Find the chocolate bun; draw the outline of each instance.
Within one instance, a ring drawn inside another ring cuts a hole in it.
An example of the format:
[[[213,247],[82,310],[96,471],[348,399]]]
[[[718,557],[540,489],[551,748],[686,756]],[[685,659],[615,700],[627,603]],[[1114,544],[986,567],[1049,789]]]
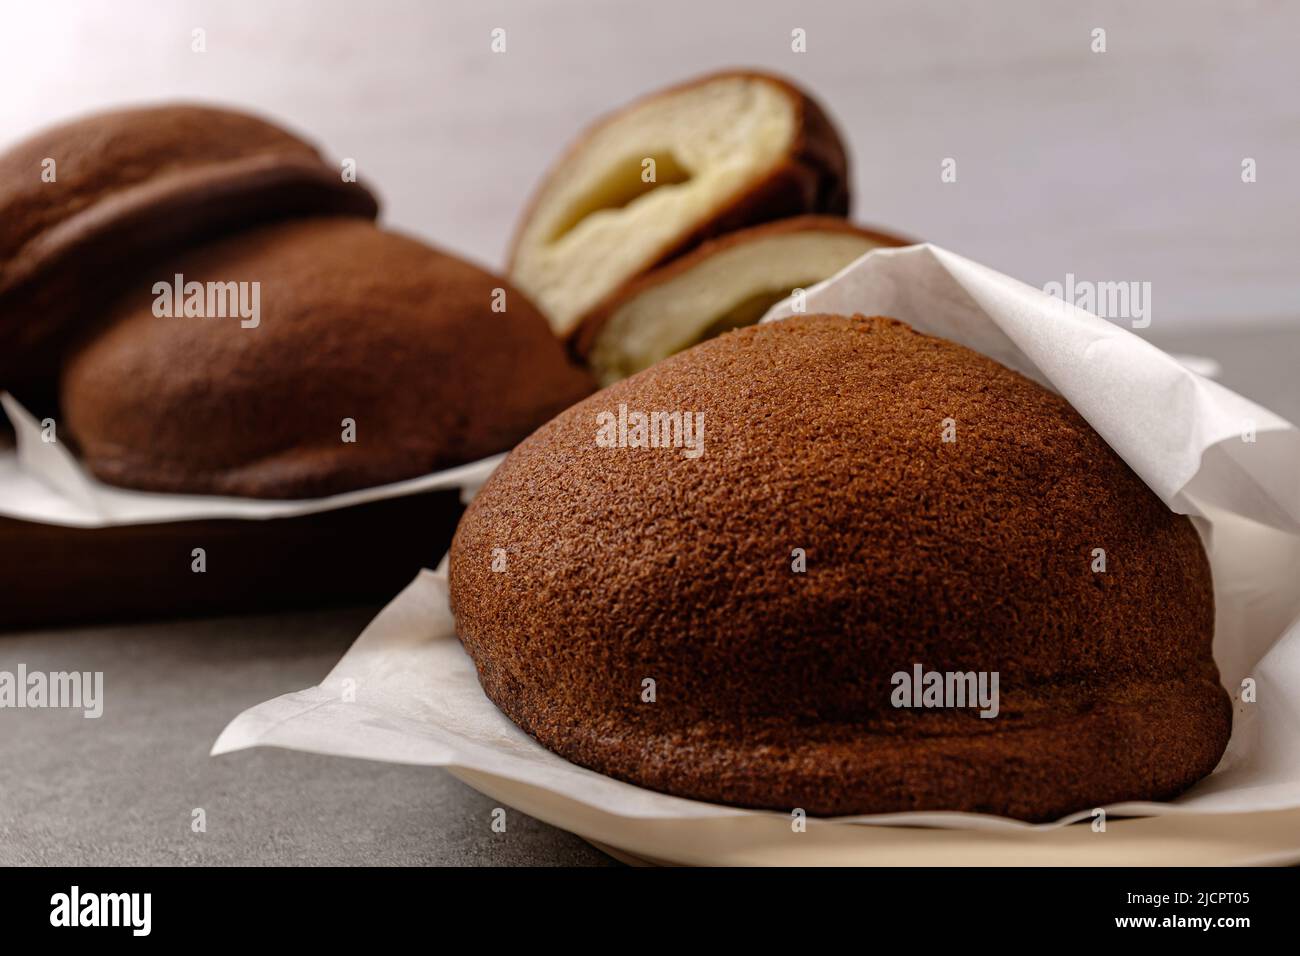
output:
[[[544,421],[592,389],[588,376],[570,362],[533,305],[504,281],[466,262],[357,218],[310,218],[267,225],[190,251],[139,276],[130,292],[113,310],[108,323],[70,357],[60,387],[67,428],[92,474],[110,483],[144,490],[280,498],[320,496],[410,478],[506,450]],[[157,315],[161,290],[179,275],[189,284],[243,283],[249,305],[259,296],[258,317],[210,317]],[[344,418],[355,422],[355,442],[344,441]]]
[[[450,595],[457,628],[488,696],[538,742],[577,764],[654,790],[706,801],[824,816],[918,810],[978,811],[1041,822],[1115,801],[1170,799],[1213,770],[1230,736],[1231,708],[1211,654],[1214,608],[1210,568],[1193,523],[1168,509],[1063,398],[980,354],[886,318],[804,316],[734,331],[676,355],[575,405],[517,447],[468,508],[451,546]],[[999,678],[996,715],[985,719],[975,704],[933,707],[896,693],[916,670]],[[630,415],[663,410],[704,415],[703,446],[644,447]],[[608,423],[618,414],[620,438],[611,446]]]
[[[374,218],[379,208],[373,195],[360,184],[343,182],[340,169],[326,162],[312,145],[260,118],[223,109],[190,105],[168,105],[98,113],[47,129],[0,154],[0,387],[38,386],[51,377],[71,326],[97,314],[124,269],[130,272],[147,258],[230,229],[278,217],[320,213]]]
[[[732,71],[704,77],[645,97],[591,126],[548,173],[517,228],[508,271],[511,280],[538,304],[560,337],[570,336],[588,314],[631,279],[716,235],[761,222],[808,213],[847,215],[850,206],[846,156],[840,137],[820,106],[790,82],[764,73]],[[648,161],[653,160],[654,179],[650,182]]]
[[[908,245],[911,241],[854,225],[841,218],[809,215],[789,218],[725,234],[634,281],[586,318],[574,341],[575,351],[586,360],[602,384],[609,384],[643,369],[672,354],[731,329],[756,323],[773,304],[830,276],[873,249]]]

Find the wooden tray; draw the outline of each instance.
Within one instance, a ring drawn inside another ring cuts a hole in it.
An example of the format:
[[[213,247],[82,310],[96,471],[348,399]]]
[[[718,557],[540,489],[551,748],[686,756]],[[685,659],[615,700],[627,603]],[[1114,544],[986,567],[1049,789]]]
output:
[[[0,518],[0,630],[111,620],[238,612],[387,600],[408,583],[422,566],[434,567],[446,551],[463,508],[456,489],[384,500],[312,515],[266,520],[209,520],[82,529]],[[193,548],[206,551],[206,572],[191,571]]]

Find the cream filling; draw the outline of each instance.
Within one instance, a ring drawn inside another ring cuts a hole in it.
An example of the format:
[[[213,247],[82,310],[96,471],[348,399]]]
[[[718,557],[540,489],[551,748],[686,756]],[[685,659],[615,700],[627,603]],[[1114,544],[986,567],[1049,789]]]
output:
[[[544,311],[558,335],[570,333],[579,318],[625,281],[645,271],[685,235],[723,209],[788,155],[797,132],[794,106],[788,94],[773,84],[754,78],[728,77],[649,101],[597,129],[564,168],[553,175],[520,237],[510,278]],[[642,182],[645,159],[655,159],[655,182]]]
[[[603,385],[619,380],[714,335],[758,321],[770,305],[791,294],[794,288],[804,288],[829,276],[881,244],[869,238],[850,233],[808,231],[783,234],[742,243],[707,258],[681,274],[647,289],[613,311],[594,344],[588,361]]]

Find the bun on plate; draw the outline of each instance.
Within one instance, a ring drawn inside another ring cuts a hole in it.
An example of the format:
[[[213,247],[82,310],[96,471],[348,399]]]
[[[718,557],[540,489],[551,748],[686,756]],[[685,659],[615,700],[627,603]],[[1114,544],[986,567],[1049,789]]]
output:
[[[452,543],[449,590],[456,626],[489,698],[540,743],[577,764],[648,788],[699,800],[823,816],[921,810],[977,811],[1041,822],[1115,801],[1168,799],[1211,772],[1228,742],[1232,712],[1211,654],[1215,605],[1208,560],[1191,520],[1170,510],[1062,397],[988,358],[890,319],[821,315],[752,326],[709,340],[591,396],[557,416],[516,448],[467,509]]]
[[[531,303],[502,279],[414,239],[385,231],[361,218],[310,218],[267,225],[200,247],[141,275],[101,328],[71,356],[61,381],[61,396],[67,425],[89,470],[106,482],[144,490],[278,498],[316,497],[410,478],[505,451],[560,410],[593,390],[587,374],[572,364]],[[191,287],[217,315],[188,315]]]

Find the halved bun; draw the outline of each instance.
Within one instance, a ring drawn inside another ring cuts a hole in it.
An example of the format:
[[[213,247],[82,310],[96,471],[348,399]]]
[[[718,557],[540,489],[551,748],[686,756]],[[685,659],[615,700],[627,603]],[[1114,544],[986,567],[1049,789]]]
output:
[[[645,97],[589,129],[548,174],[519,226],[510,256],[509,276],[548,316],[557,335],[568,337],[588,313],[629,280],[716,235],[761,222],[813,212],[847,215],[849,204],[846,155],[839,137],[820,107],[799,89],[778,77],[752,72],[725,72]],[[654,182],[647,181],[648,160],[654,160]]]
[[[755,324],[772,304],[831,275],[872,249],[905,245],[909,240],[857,227],[842,219],[824,216],[802,216],[741,230],[712,241],[635,281],[585,320],[575,339],[576,351],[584,356],[602,384],[610,384],[690,346],[734,328]]]

